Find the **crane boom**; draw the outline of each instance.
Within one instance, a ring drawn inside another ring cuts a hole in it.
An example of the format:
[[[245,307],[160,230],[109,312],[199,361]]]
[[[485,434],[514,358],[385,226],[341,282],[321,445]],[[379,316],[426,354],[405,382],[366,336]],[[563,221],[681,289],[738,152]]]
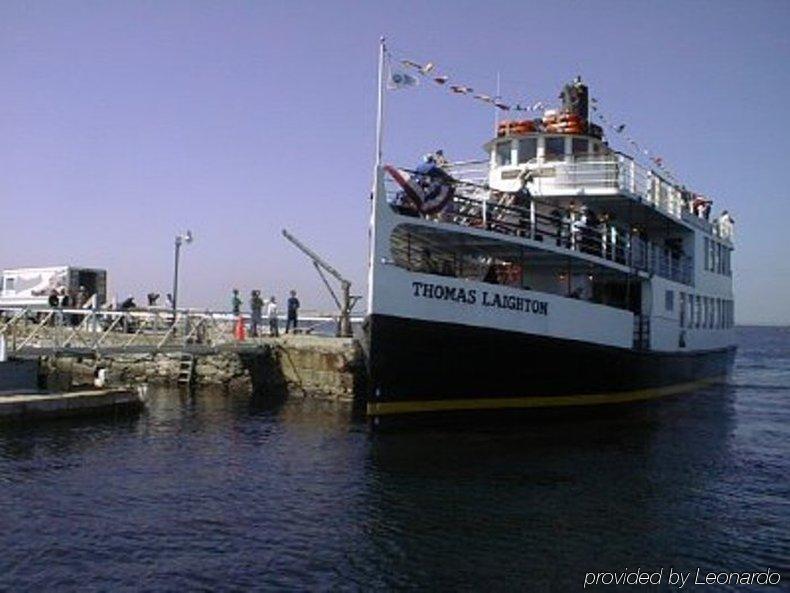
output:
[[[351,310],[360,297],[350,295],[350,281],[343,277],[336,269],[285,229],[282,229],[282,235],[312,260],[313,264],[322,280],[339,309],[338,326],[337,332],[338,336],[350,337],[352,333],[350,318]],[[340,281],[341,297],[338,298],[325,276],[323,270]]]
[[[342,276],[339,272],[316,253],[291,234],[286,229],[282,229],[282,235],[313,260],[315,264],[321,267],[330,274],[335,277],[338,281],[350,283],[349,281]]]

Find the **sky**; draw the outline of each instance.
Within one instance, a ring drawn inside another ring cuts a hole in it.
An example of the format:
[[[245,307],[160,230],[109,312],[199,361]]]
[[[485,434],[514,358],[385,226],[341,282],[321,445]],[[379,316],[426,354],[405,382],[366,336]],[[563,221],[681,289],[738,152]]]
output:
[[[790,1],[545,2],[446,2],[102,1],[3,1],[0,13],[0,268],[70,264],[107,268],[111,293],[124,296],[171,291],[174,236],[190,228],[197,239],[182,251],[179,302],[185,306],[227,308],[232,287],[285,297],[291,288],[299,290],[303,307],[329,310],[331,301],[310,262],[279,234],[285,227],[321,254],[352,281],[352,293],[365,292],[370,191],[374,161],[377,51],[379,36],[386,35],[393,57],[432,62],[454,80],[495,94],[498,74],[503,99],[523,103],[555,99],[562,84],[581,74],[609,118],[626,124],[632,137],[658,155],[687,186],[715,199],[714,211],[727,208],[736,220],[736,314],[738,323],[790,323],[790,202],[788,198],[790,78]],[[421,154],[441,147],[452,160],[481,158],[483,143],[493,135],[492,108],[428,84],[386,94],[384,161],[411,166]]]

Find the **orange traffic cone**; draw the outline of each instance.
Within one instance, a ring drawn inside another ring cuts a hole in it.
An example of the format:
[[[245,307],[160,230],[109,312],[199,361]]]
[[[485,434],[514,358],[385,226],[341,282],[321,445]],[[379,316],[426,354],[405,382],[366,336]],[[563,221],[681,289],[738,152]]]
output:
[[[238,315],[234,331],[234,336],[237,341],[244,341],[246,336],[245,323],[244,325],[243,315]]]

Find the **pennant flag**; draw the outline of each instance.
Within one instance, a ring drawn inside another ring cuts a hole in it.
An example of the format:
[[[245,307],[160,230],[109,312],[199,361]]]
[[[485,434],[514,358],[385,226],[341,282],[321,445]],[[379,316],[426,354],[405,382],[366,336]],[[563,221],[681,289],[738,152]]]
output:
[[[433,78],[434,82],[441,85],[445,84],[449,79],[447,76],[441,75],[443,76],[438,76]]]
[[[498,101],[493,101],[494,105],[501,110],[505,111],[509,111],[511,109],[509,105],[503,103]]]
[[[452,85],[449,87],[452,92],[460,94],[467,94],[471,93],[475,90],[469,87],[458,85]]]
[[[532,109],[534,111],[538,111],[543,109],[545,107],[544,106],[543,102],[540,102],[540,101],[533,104]]]
[[[490,96],[482,94],[474,94],[473,97],[480,100],[487,102],[491,102],[494,100]]]
[[[432,71],[435,67],[433,63],[429,62],[419,69],[421,70],[422,74],[427,74]]]
[[[420,64],[416,62],[409,60],[402,60],[401,63],[406,66],[409,67],[414,68],[421,71],[423,70],[423,66]]]
[[[418,86],[419,82],[418,78],[407,73],[393,70],[391,70],[387,85],[387,89],[394,90],[405,88]]]

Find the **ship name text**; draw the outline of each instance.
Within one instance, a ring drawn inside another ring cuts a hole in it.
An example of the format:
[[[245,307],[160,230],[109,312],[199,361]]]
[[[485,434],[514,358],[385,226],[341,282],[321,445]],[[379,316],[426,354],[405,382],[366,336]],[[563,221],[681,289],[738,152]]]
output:
[[[462,288],[433,283],[412,281],[413,297],[449,301],[458,303],[518,311],[538,315],[548,316],[548,302],[521,296],[509,295],[487,290],[479,290],[472,288]]]

